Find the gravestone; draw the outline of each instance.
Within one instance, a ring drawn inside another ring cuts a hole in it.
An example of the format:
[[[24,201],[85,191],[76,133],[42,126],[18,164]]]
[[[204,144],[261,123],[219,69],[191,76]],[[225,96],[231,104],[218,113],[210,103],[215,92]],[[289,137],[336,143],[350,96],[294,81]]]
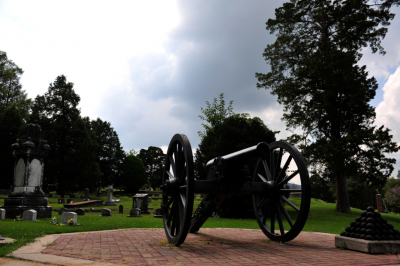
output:
[[[148,202],[149,204],[152,203],[152,198],[148,198]]]
[[[89,197],[89,190],[87,187],[85,190],[85,197],[84,201],[89,201],[90,200]]]
[[[27,210],[23,212],[23,220],[26,221],[35,221],[37,217],[37,211],[32,209],[31,210]]]
[[[97,197],[102,197],[101,186],[101,179],[98,183],[99,185],[97,193]]]
[[[77,215],[82,216],[86,215],[85,214],[85,210],[81,208],[80,208],[76,210]]]
[[[75,195],[75,198],[80,199],[82,197],[79,195]]]
[[[0,206],[2,208],[6,210],[6,218],[14,218],[22,214],[24,211],[32,209],[37,211],[37,218],[51,218],[52,207],[48,205],[48,200],[43,191],[42,186],[44,166],[45,159],[47,158],[50,147],[47,143],[47,141],[42,138],[42,134],[40,126],[35,124],[27,124],[24,131],[14,144],[11,145],[12,153],[15,158],[14,173],[11,191],[7,198],[4,199],[4,206]]]
[[[66,225],[70,219],[73,219],[74,221],[74,225],[78,224],[77,223],[77,213],[73,212],[64,212],[63,214],[62,212],[61,223],[62,224]]]
[[[64,198],[69,198],[71,196],[69,195],[64,195],[63,199]]]
[[[119,214],[123,214],[123,205],[119,205]]]
[[[0,221],[5,219],[6,210],[4,209],[0,209]]]
[[[130,210],[130,215],[126,217],[142,217],[141,214],[141,210],[137,208],[134,208]]]
[[[59,215],[63,214],[64,212],[68,212],[69,210],[65,208],[61,208],[59,212]]]
[[[105,206],[116,206],[116,205],[113,201],[112,197],[115,190],[112,186],[113,185],[109,185],[107,189],[106,188],[107,196],[107,200],[104,205]]]
[[[110,209],[104,208],[106,209],[102,209],[101,216],[106,216],[104,217],[111,216],[112,212]]]
[[[154,210],[153,215],[153,217],[158,218],[163,218],[163,217],[162,213],[161,208],[157,208],[159,209]]]
[[[139,208],[137,209],[141,209],[141,213],[144,214],[150,214],[150,212],[148,210],[148,194],[135,194],[137,195],[133,196],[133,204],[132,209]]]
[[[61,195],[52,194],[52,198],[61,198]]]

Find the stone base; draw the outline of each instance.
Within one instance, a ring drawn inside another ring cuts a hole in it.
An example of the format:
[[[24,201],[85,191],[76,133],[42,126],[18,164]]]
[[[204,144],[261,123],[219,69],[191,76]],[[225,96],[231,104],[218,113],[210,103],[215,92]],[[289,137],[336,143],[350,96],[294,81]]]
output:
[[[117,206],[115,203],[111,202],[105,202],[103,206]]]
[[[341,236],[335,236],[335,247],[345,247],[346,249],[358,251],[371,254],[386,253],[400,253],[400,240],[375,240],[369,241],[371,240],[358,239]]]
[[[37,211],[37,218],[51,218],[52,216],[52,207],[50,206],[2,206],[1,208],[5,209],[6,211],[6,218],[15,219],[17,215],[22,215],[24,211],[32,209]]]
[[[140,215],[134,215],[130,216],[126,216],[129,218],[136,217],[143,217]]]

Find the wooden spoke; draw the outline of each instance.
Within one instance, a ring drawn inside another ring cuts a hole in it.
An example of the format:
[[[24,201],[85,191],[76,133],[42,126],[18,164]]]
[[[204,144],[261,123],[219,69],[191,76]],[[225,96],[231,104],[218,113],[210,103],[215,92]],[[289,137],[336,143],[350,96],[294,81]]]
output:
[[[293,227],[293,222],[286,209],[283,204],[281,198],[280,200],[279,198],[278,203],[281,209],[284,214],[284,215],[290,226],[291,227]]]
[[[183,170],[182,170],[180,175],[179,178],[179,183],[183,183],[184,179],[185,181],[186,175],[186,166],[184,166]]]
[[[275,205],[272,199],[271,201],[271,228],[270,226],[271,230],[271,233],[274,234],[276,233],[274,233],[275,227]]]
[[[276,178],[276,173],[277,173],[280,167],[282,156],[283,150],[284,149],[280,148],[276,164],[275,169],[274,175],[273,176],[273,180],[276,181],[277,177]]]
[[[180,197],[180,201],[182,201],[180,203],[182,204],[184,211],[186,209],[186,205],[185,207],[186,203],[186,200],[183,194],[181,193],[179,193]]]
[[[287,184],[292,178],[298,174],[299,174],[299,170],[296,170],[295,172],[290,175],[290,176],[279,183],[278,185],[280,188],[283,184]]]
[[[170,164],[171,164],[174,175],[177,176],[176,168],[175,163],[171,155],[169,155]]]
[[[268,198],[266,198],[258,204],[257,209],[261,208],[268,200]]]
[[[271,181],[272,179],[271,173],[265,160],[263,159],[262,158],[262,162],[264,169],[265,173],[266,171],[266,176],[268,181]],[[265,180],[264,182],[266,182]]]
[[[264,225],[268,227],[269,230],[268,224],[267,226],[266,222],[267,218],[268,218],[268,214],[270,209],[271,202],[269,200],[265,209],[263,213],[262,211],[263,217],[263,221],[262,221]]]
[[[263,182],[267,182],[267,181],[262,175],[258,173],[258,175]]]
[[[167,208],[171,205],[171,204],[173,201],[173,199],[172,196],[166,205],[163,206]]]
[[[277,211],[277,217],[279,225],[281,235],[282,235],[286,234],[284,233],[284,229],[281,216],[280,209],[278,205],[276,209]],[[279,200],[280,199],[276,200],[279,201]]]
[[[285,175],[285,173],[292,159],[292,156],[290,155],[284,166],[280,172],[277,178],[277,182],[279,182],[279,180],[281,180]]]
[[[285,196],[281,195],[281,199],[285,201],[287,203],[293,208],[297,211],[300,212],[300,210],[295,204],[288,200]]]
[[[170,171],[166,171],[167,175],[168,173],[169,179],[175,178],[174,175],[171,174]]]
[[[178,204],[174,203],[172,206],[171,214],[173,215],[170,215],[174,217],[172,219],[171,230],[171,235],[175,236],[176,224],[177,219],[176,218],[176,211]]]

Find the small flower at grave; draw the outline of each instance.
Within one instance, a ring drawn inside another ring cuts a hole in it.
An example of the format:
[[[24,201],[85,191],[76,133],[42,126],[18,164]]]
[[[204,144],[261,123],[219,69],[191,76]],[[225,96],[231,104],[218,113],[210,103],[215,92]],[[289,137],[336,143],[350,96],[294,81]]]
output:
[[[72,217],[69,221],[68,219],[68,224],[71,225],[75,224],[74,223],[74,219]]]
[[[13,220],[16,221],[20,221],[20,215],[16,216],[17,217]]]
[[[58,221],[57,221],[56,217],[52,217],[54,218],[51,218],[51,223],[54,225],[58,225]]]

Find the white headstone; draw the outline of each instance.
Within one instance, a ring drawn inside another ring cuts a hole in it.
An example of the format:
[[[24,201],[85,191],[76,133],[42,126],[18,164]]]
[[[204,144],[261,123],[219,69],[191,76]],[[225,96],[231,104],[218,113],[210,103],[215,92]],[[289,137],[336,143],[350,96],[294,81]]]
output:
[[[41,162],[37,159],[33,159],[30,165],[29,178],[28,182],[28,186],[33,187],[41,186],[40,185],[40,183],[42,168]]]
[[[0,221],[5,219],[6,210],[4,209],[0,209]]]
[[[62,215],[61,220],[61,224],[68,224],[68,221],[71,219],[73,219],[74,223],[75,226],[77,223],[77,213],[73,212],[63,212]]]
[[[25,168],[25,163],[23,158],[20,158],[17,164],[15,171],[14,186],[16,187],[20,187],[24,186]]]
[[[37,216],[37,211],[32,209],[31,210],[27,210],[23,212],[23,220],[26,221],[35,221]]]
[[[80,195],[75,195],[75,199],[76,198],[80,199]]]

